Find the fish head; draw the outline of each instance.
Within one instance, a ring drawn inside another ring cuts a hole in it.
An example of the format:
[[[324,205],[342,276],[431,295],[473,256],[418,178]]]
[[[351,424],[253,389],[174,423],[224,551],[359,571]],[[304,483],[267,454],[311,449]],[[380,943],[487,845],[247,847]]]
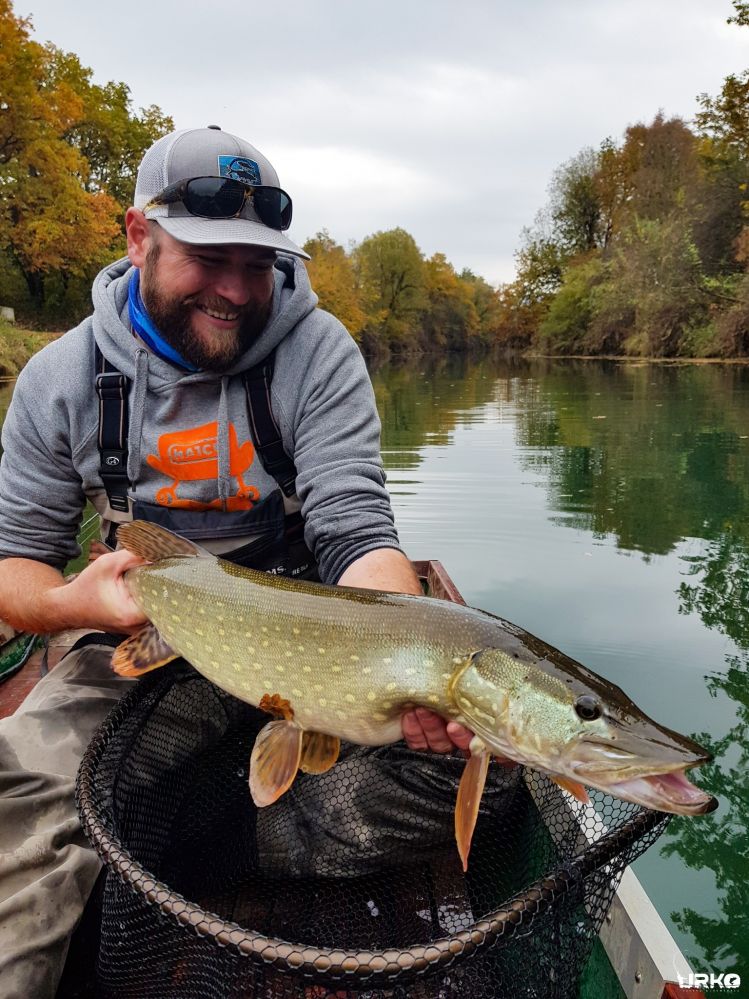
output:
[[[622,699],[604,700],[594,694],[583,694],[576,700],[575,709],[587,717],[599,716],[593,726],[582,731],[577,740],[566,748],[565,758],[566,772],[580,782],[600,789],[616,797],[662,811],[685,815],[698,815],[713,811],[719,805],[716,799],[689,781],[685,774],[687,770],[711,761],[712,755],[693,740],[659,724],[644,714],[616,688]]]
[[[717,808],[717,800],[691,783],[684,774],[687,769],[709,762],[712,756],[693,740],[663,727],[648,717],[617,687],[559,653],[543,659],[527,648],[508,650],[487,648],[469,655],[456,672],[452,685],[453,697],[466,724],[473,729],[490,750],[547,773],[605,791],[616,797],[658,810],[685,815],[703,814]]]

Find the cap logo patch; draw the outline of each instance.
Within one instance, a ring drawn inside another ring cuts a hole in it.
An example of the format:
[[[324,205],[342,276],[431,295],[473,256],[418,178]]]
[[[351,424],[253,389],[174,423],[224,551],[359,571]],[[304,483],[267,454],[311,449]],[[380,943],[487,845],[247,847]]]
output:
[[[228,155],[218,155],[219,176],[231,178],[245,184],[254,186],[262,184],[259,166],[256,162],[248,158]]]

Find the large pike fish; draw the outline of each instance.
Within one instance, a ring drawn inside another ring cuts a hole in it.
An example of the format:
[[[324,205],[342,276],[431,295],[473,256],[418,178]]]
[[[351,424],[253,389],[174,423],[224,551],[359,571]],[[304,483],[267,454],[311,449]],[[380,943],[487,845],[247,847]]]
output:
[[[684,771],[711,758],[698,744],[649,720],[620,689],[518,627],[482,611],[435,599],[296,581],[235,566],[156,525],[135,521],[118,528],[120,544],[150,563],[128,570],[125,579],[133,598],[152,623],[117,647],[112,664],[120,675],[137,676],[181,656],[222,689],[277,716],[257,736],[250,762],[250,790],[257,806],[269,806],[289,788],[299,769],[320,774],[336,763],[341,739],[365,745],[384,745],[401,739],[401,714],[421,705],[476,732],[457,797],[455,819],[457,846],[465,869],[490,757],[497,754],[549,774],[559,785],[586,802],[585,784],[625,800],[667,812],[693,816],[714,810],[718,801],[689,782]]]

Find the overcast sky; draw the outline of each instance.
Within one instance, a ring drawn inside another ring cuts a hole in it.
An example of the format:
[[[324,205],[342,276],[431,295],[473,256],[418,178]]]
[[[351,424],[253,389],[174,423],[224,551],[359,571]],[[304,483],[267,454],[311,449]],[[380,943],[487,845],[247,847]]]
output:
[[[542,206],[553,169],[586,146],[596,146],[607,136],[618,138],[629,123],[651,120],[660,107],[669,116],[693,117],[699,92],[717,93],[726,74],[749,68],[749,29],[725,24],[733,9],[729,0],[362,0],[289,0],[276,4],[136,0],[104,5],[98,0],[15,0],[15,14],[32,16],[36,38],[77,53],[97,82],[124,81],[129,85],[136,108],[154,103],[173,116],[178,128],[217,124],[246,138],[270,158],[295,204],[291,237],[300,242],[325,227],[342,244],[399,225],[411,233],[427,256],[441,250],[458,269],[469,267],[493,282],[512,279],[520,232]]]

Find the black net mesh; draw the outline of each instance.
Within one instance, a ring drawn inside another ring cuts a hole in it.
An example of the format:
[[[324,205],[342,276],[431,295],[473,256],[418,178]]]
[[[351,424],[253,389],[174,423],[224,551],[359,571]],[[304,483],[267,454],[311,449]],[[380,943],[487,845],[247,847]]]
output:
[[[491,764],[466,876],[462,871],[454,840],[453,810],[464,759],[409,752],[402,744],[375,749],[343,745],[340,761],[323,776],[298,776],[290,791],[271,807],[257,811],[248,792],[248,764],[254,737],[270,717],[218,690],[183,663],[147,676],[114,710],[88,749],[78,778],[78,800],[84,829],[107,866],[96,996],[220,999],[358,997],[365,999],[433,997],[571,997],[625,866],[658,838],[668,818],[595,792],[592,808],[576,804],[538,773]]]

